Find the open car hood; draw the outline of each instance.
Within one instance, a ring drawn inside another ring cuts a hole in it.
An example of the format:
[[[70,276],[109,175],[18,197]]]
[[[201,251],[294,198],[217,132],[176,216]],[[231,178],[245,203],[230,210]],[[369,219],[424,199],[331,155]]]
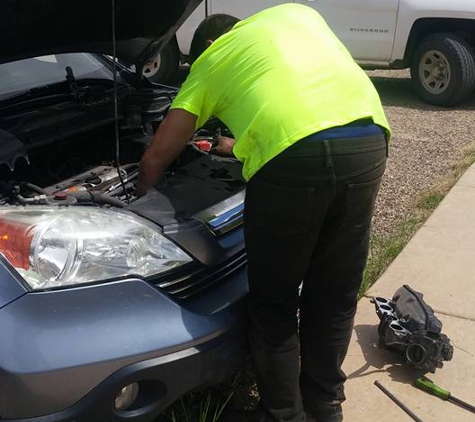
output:
[[[94,52],[112,55],[112,0],[0,0],[0,63],[49,54],[72,52]],[[115,0],[116,34],[117,57],[123,60],[140,66],[168,42],[178,28],[203,0]]]

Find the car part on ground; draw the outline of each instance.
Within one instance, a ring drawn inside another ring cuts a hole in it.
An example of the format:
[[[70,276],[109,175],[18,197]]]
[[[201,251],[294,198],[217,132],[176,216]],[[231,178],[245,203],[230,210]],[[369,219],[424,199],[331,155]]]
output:
[[[475,55],[473,47],[461,36],[451,33],[440,33],[428,36],[421,42],[414,53],[411,68],[411,75],[417,92],[422,99],[431,104],[442,106],[451,106],[458,103],[473,93],[475,86]]]
[[[385,347],[403,352],[408,363],[426,372],[433,372],[443,366],[443,361],[451,361],[453,354],[453,348],[448,337],[442,333],[442,322],[436,317],[432,308],[425,303],[422,294],[417,292],[406,285],[397,290],[392,300],[379,297],[373,299],[380,322],[378,329],[381,344]]]

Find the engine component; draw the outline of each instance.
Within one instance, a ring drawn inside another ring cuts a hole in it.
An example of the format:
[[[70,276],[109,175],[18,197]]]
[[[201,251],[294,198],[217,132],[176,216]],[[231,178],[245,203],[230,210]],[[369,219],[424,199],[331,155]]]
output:
[[[112,196],[93,191],[89,191],[85,192],[76,192],[65,196],[68,198],[71,198],[76,201],[80,203],[93,203],[99,205],[107,205],[114,206],[119,208],[123,208],[126,204],[124,202]],[[58,196],[63,193],[61,192],[56,194],[54,198],[58,199]]]
[[[378,331],[382,345],[388,348],[398,350],[404,353],[408,363],[427,372],[433,372],[443,366],[443,361],[451,361],[453,354],[453,348],[448,337],[442,333],[442,323],[435,315],[433,309],[424,302],[422,294],[405,285],[397,290],[392,300],[376,296],[373,301],[380,321]]]
[[[93,192],[96,194],[105,194],[121,200],[123,195],[125,200],[125,193],[115,167],[107,166],[99,166],[88,171],[72,177],[60,183],[45,188],[46,195],[54,196],[62,192],[75,196],[81,193]],[[125,187],[130,198],[134,200],[136,197],[135,181],[138,176],[138,164],[130,164],[121,167],[121,174],[124,181]]]
[[[14,170],[16,162],[18,158],[23,158],[26,163],[29,163],[29,160],[27,150],[23,143],[13,135],[5,131],[0,129],[0,164],[6,164],[12,172]]]
[[[110,187],[120,182],[116,168],[111,166],[99,166],[54,185],[44,188],[48,195],[52,195],[63,190],[69,193],[92,190],[105,193]],[[128,178],[128,172],[123,168],[121,171],[124,179]]]
[[[190,144],[194,147],[195,147],[200,151],[206,152],[210,152],[214,145],[212,139],[207,139],[209,138],[203,139],[195,138],[194,140],[190,141]]]

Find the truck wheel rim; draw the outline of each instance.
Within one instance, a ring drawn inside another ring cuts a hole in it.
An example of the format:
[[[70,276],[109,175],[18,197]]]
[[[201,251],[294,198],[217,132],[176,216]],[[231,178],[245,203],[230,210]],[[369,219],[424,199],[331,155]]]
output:
[[[451,77],[451,71],[449,63],[445,55],[439,51],[435,50],[432,50],[425,53],[421,59],[419,69],[419,76],[422,84],[426,91],[436,95],[444,93],[447,89],[449,85]]]
[[[148,78],[155,76],[160,68],[161,60],[160,54],[157,54],[153,59],[144,65],[143,71],[143,75]]]

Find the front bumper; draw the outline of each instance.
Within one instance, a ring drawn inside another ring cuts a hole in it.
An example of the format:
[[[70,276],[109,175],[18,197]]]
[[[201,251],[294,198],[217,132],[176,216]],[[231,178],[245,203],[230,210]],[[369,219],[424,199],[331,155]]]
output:
[[[27,294],[0,309],[0,331],[3,337],[0,346],[0,421],[56,422],[65,421],[107,422],[112,421],[149,421],[175,400],[189,391],[219,382],[240,368],[247,354],[245,302],[248,288],[246,270],[242,268],[230,277],[203,294],[183,303],[175,302],[147,282],[136,279],[61,291]],[[119,413],[114,410],[114,400],[118,392],[132,382],[139,382],[143,396],[139,396],[136,410]]]
[[[116,372],[101,383],[78,402],[61,412],[39,417],[24,419],[0,419],[4,422],[64,422],[68,421],[81,422],[122,422],[126,421],[141,422],[151,421],[163,410],[178,398],[187,392],[198,388],[218,383],[224,380],[241,368],[247,354],[244,330],[235,330],[201,345],[183,350],[172,354],[130,365]],[[115,411],[114,402],[117,394],[124,386],[138,381],[140,390],[137,400],[137,405],[133,410],[122,412]]]

